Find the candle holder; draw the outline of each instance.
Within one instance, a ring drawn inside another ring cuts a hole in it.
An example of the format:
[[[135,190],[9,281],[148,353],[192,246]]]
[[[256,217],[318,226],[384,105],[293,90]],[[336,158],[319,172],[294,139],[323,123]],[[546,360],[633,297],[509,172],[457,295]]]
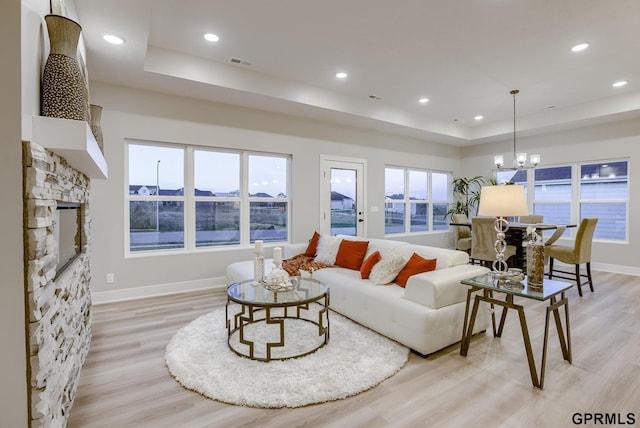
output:
[[[265,276],[264,263],[264,257],[262,251],[256,251],[256,254],[254,258],[254,284],[263,284]]]

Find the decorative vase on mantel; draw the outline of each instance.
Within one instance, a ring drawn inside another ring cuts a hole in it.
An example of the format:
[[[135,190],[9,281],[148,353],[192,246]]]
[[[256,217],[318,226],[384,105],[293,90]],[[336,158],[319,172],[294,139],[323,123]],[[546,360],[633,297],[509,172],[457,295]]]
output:
[[[101,118],[102,111],[102,107],[97,105],[91,104],[90,107],[90,126],[93,134],[96,140],[101,151],[104,153],[103,136],[100,122]]]
[[[45,15],[50,42],[50,52],[44,67],[41,90],[41,115],[51,117],[88,121],[88,114],[85,96],[85,82],[77,58],[77,47],[82,27],[76,22],[62,15]]]

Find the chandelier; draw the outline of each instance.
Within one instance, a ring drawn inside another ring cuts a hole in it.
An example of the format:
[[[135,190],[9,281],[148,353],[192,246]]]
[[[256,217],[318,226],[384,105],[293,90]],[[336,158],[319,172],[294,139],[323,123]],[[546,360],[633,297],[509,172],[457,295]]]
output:
[[[494,161],[495,167],[500,170],[505,169],[517,170],[537,167],[541,160],[540,154],[532,154],[529,159],[530,165],[532,166],[526,166],[527,157],[527,153],[521,152],[517,152],[516,139],[516,95],[520,91],[516,89],[509,92],[513,97],[513,167],[505,167],[504,162],[504,155],[494,155]]]

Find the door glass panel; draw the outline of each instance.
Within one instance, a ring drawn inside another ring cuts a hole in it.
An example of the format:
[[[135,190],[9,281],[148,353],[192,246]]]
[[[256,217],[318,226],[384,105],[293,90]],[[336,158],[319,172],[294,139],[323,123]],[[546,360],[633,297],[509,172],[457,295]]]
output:
[[[340,234],[353,236],[357,236],[357,214],[356,193],[357,175],[355,170],[345,169],[331,168],[331,210],[331,235]]]

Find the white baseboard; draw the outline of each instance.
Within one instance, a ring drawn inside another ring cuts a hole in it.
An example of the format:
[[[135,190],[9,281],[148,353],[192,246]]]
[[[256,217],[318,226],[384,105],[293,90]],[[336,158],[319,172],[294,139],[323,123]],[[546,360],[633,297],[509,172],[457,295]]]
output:
[[[200,290],[226,287],[226,277],[217,277],[191,281],[186,281],[123,289],[95,292],[92,293],[92,304],[99,304],[130,300],[140,299]],[[600,263],[592,263],[592,270],[636,276],[640,276],[640,268],[629,266]]]
[[[99,304],[130,300],[140,299],[200,290],[226,287],[226,277],[217,277],[191,281],[187,281],[154,285],[114,290],[95,292],[92,293],[92,304]]]
[[[617,273],[622,274],[634,276],[640,276],[640,267],[627,266],[602,263],[592,263],[592,269],[595,270],[613,273]]]
[[[626,275],[635,276],[640,276],[640,267],[636,267],[623,265],[619,265],[603,263],[592,262],[591,265],[592,271],[598,271],[622,274]],[[564,263],[554,260],[554,267],[558,267],[561,266],[561,269],[568,270],[573,272],[573,265]],[[584,263],[581,267],[582,273],[585,273]],[[548,266],[545,268],[548,269]]]

